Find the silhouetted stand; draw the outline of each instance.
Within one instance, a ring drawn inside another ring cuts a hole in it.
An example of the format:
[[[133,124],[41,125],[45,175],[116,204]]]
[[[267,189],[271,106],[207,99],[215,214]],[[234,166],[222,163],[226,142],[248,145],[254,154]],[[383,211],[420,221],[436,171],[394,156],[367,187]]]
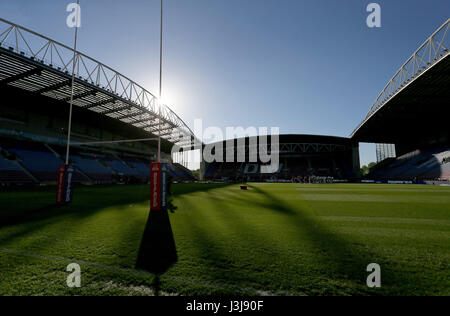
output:
[[[165,273],[171,266],[177,262],[177,255],[175,243],[168,213],[167,211],[151,211],[147,223],[141,243],[137,261],[136,268],[148,271],[154,274],[159,275]]]

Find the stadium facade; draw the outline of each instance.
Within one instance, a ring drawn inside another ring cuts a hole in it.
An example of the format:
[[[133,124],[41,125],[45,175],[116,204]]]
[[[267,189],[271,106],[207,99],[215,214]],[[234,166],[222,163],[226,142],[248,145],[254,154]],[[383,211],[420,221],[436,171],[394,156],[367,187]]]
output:
[[[356,179],[359,175],[359,148],[357,143],[348,138],[311,135],[279,135],[276,150],[272,145],[270,136],[267,142],[262,145],[259,137],[250,137],[224,141],[210,146],[223,149],[223,157],[228,157],[220,162],[213,162],[205,164],[202,172],[204,179],[216,181],[242,181],[243,177],[247,181],[299,181],[303,182],[318,181],[345,180],[350,181]],[[269,164],[261,160],[261,150],[268,153],[272,156],[278,155],[279,165],[275,173],[268,174],[262,173],[262,166]],[[257,156],[251,153],[257,153]]]

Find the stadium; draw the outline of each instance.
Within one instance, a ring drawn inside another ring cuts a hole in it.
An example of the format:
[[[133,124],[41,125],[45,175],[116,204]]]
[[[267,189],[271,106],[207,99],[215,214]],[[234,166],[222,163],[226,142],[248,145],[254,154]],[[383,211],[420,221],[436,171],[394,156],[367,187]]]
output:
[[[2,90],[4,101],[1,111],[2,123],[1,129],[2,171],[0,182],[5,185],[42,184],[56,183],[58,166],[65,160],[68,104],[70,100],[71,69],[73,58],[68,47],[1,19],[3,25],[2,34],[1,72]],[[148,141],[121,143],[122,139],[149,139],[156,136],[163,137],[162,152],[167,153],[163,158],[168,159],[173,145],[188,147],[194,139],[192,133],[182,120],[166,106],[156,109],[156,97],[129,79],[100,63],[79,53],[74,99],[75,111],[73,125],[73,131],[76,153],[70,158],[76,169],[75,182],[86,183],[148,182],[150,161],[156,159],[155,145]],[[172,165],[173,176],[180,180],[194,180],[193,176],[183,165]],[[15,44],[8,45],[8,40],[15,34],[20,34]],[[31,49],[25,36],[36,45],[35,51]],[[100,147],[95,142],[106,142],[105,146]],[[23,45],[28,51],[19,50]]]
[[[253,145],[255,152],[258,152],[258,138],[254,137],[232,140],[232,162],[213,162],[205,165],[203,174],[204,180],[215,181],[229,181],[240,182],[244,176],[251,182],[269,182],[292,181],[294,177],[297,182],[310,182],[314,177],[324,181],[330,181],[332,177],[337,181],[346,181],[358,179],[359,173],[359,152],[358,145],[347,138],[307,135],[279,135],[277,153],[279,157],[279,166],[275,173],[267,174],[260,173],[263,162],[256,160],[252,161],[250,153]],[[227,153],[230,147],[230,141],[226,141],[219,145],[224,149],[223,157],[228,157]],[[275,153],[270,142],[268,142],[268,152]],[[244,153],[242,158],[238,159],[240,150]],[[241,150],[240,142],[245,144]],[[216,146],[219,144],[213,144],[209,146]],[[239,160],[243,162],[233,162]],[[327,180],[323,178],[331,178]]]
[[[190,170],[189,152],[212,145],[201,143],[188,125],[168,106],[158,103],[157,97],[135,82],[101,62],[37,32],[0,18],[0,231],[0,295],[249,295],[253,296],[304,295],[450,295],[449,263],[450,201],[450,138],[446,112],[450,96],[450,19],[437,29],[410,57],[381,92],[365,118],[349,137],[295,134],[280,135],[277,153],[268,145],[269,152],[279,154],[279,169],[270,175],[260,172],[264,162],[251,159],[248,153],[256,142],[252,136],[214,144],[245,144],[243,159],[238,162],[201,162],[199,174]],[[161,138],[161,156],[173,181],[169,212],[151,212],[149,205],[150,163],[157,161],[158,149],[155,137]],[[58,168],[67,158],[74,169],[74,201],[63,207],[55,204]],[[377,164],[364,176],[360,171],[359,143],[377,143]],[[383,270],[383,287],[370,289],[366,284],[368,264],[379,263]],[[83,287],[68,288],[66,265],[76,263],[82,267]],[[67,129],[72,75],[74,79],[71,156],[66,157]],[[176,155],[171,154],[174,147],[180,152]]]
[[[445,116],[440,114],[446,112],[446,107],[448,103],[449,71],[450,67],[449,50],[445,44],[448,40],[447,30],[449,22],[446,22],[407,60],[380,94],[364,120],[352,134],[351,138],[358,142],[368,142],[380,144],[391,144],[391,146],[378,146],[378,164],[371,174],[371,178],[377,180],[419,180],[423,181],[432,180],[450,180],[450,165],[448,164],[450,135]]]

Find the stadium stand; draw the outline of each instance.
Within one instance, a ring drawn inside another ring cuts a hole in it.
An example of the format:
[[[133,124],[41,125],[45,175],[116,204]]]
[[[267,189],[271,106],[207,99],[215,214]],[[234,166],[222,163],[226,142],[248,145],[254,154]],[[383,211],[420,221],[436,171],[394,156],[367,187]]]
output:
[[[289,181],[294,178],[329,177],[338,180],[349,181],[359,176],[359,159],[354,157],[359,157],[359,151],[356,144],[347,138],[311,135],[280,135],[279,153],[279,164],[278,169],[275,173],[267,174],[261,173],[263,162],[250,162],[246,156],[245,162],[214,162],[207,164],[203,167],[204,179],[211,181],[227,181],[238,182],[244,180],[257,182],[262,181]],[[246,147],[245,152],[248,153],[248,143],[254,143],[245,138]],[[239,140],[234,140],[236,147]],[[227,144],[225,142],[222,148],[226,148]]]
[[[440,147],[432,149],[416,150],[395,159],[391,159],[387,160],[373,168],[367,178],[378,180],[402,180],[406,181],[417,180],[450,180],[450,148]]]
[[[179,164],[170,164],[168,165],[169,173],[172,177],[174,181],[193,181],[197,180],[195,178],[190,171],[181,165]]]
[[[110,157],[104,160],[104,161],[107,167],[108,167],[115,171],[117,174],[125,176],[135,175],[136,173],[135,171],[123,162],[114,158]]]
[[[112,183],[112,170],[109,168],[103,165],[96,159],[94,155],[84,154],[75,154],[77,155],[72,155],[70,159],[74,167],[81,170],[90,178],[97,182],[99,184],[108,184]]]
[[[189,150],[198,140],[182,119],[167,107],[155,108],[156,97],[128,78],[82,53],[76,52],[78,58],[73,58],[73,52],[64,45],[2,19],[4,26],[22,34],[11,46],[0,45],[0,89],[2,96],[0,111],[0,136],[6,138],[5,151],[1,156],[0,179],[2,183],[39,183],[56,181],[57,166],[64,161],[64,147],[67,136],[67,116],[70,97],[69,80],[71,73],[63,69],[70,69],[76,59],[84,63],[75,76],[75,90],[72,127],[73,141],[114,141],[122,139],[141,139],[161,136],[163,160],[171,161],[171,150],[173,145]],[[448,151],[450,138],[447,119],[448,96],[450,61],[448,27],[448,20],[413,54],[381,92],[366,117],[349,138],[307,135],[280,135],[280,166],[276,174],[266,175],[260,172],[263,163],[244,162],[202,163],[201,177],[207,180],[226,180],[239,181],[245,176],[251,181],[267,181],[288,180],[293,178],[350,180],[359,178],[358,142],[394,144],[399,157],[381,162],[371,170],[370,176],[379,179],[449,179],[450,168]],[[106,146],[100,148],[72,147],[71,163],[76,167],[75,182],[93,182],[103,184],[133,180],[148,182],[149,162],[156,157],[155,145],[144,142]],[[191,181],[196,179],[183,165],[172,164],[170,168],[171,176],[178,181]],[[46,45],[58,47],[64,54],[57,54],[64,60],[56,61]],[[113,88],[110,84],[114,78],[126,82]],[[164,129],[155,129],[156,119],[164,121]],[[173,131],[189,138],[173,136]],[[106,67],[112,72],[104,73]]]
[[[24,141],[19,142],[3,141],[2,145],[2,150],[5,156],[7,156],[9,161],[17,169],[13,170],[8,170],[6,165],[2,165],[0,168],[1,174],[5,175],[8,173],[13,176],[15,174],[17,174],[15,181],[10,181],[2,180],[3,183],[29,183],[33,182],[44,183],[55,183],[57,179],[58,166],[64,163],[58,156],[56,152],[52,152],[43,144]],[[79,172],[75,172],[73,179],[74,183],[84,182],[88,182],[91,180]],[[1,177],[5,180],[5,176]],[[14,171],[13,175],[11,171]]]
[[[1,145],[0,166],[0,184],[7,184],[56,183],[58,168],[65,160],[64,147],[28,141],[16,142],[12,140],[3,140]],[[79,148],[73,148],[70,162],[75,169],[74,182],[79,183],[111,184],[116,183],[149,183],[150,161],[143,158],[127,156],[120,157],[120,152],[113,154],[107,154],[91,150],[88,152]],[[197,181],[190,170],[179,164],[169,164],[169,173],[175,181]]]
[[[12,161],[8,160],[4,158],[0,154],[0,184],[30,184],[34,181],[18,166]]]
[[[129,158],[123,158],[123,159],[127,164],[129,166],[139,175],[144,175],[148,176],[150,173],[149,163],[145,163],[141,161],[135,159]]]
[[[219,167],[219,163],[214,162],[209,164],[208,165],[205,171],[204,176],[205,179],[213,180],[214,179],[217,177],[217,171]]]
[[[32,148],[28,149],[22,148],[8,148],[6,149],[15,154],[19,162],[38,179],[42,182],[57,182],[57,171],[60,164],[63,162],[56,158],[54,154],[50,152],[44,150],[44,148]]]
[[[0,42],[0,90],[2,97],[0,108],[0,147],[5,144],[5,155],[1,156],[0,183],[56,183],[59,165],[65,162],[69,104],[73,100],[73,116],[72,123],[70,161],[75,168],[74,182],[106,184],[115,183],[148,183],[150,174],[149,163],[156,158],[157,149],[156,142],[147,141],[161,136],[161,157],[164,162],[172,162],[171,152],[174,144],[181,148],[191,148],[196,141],[195,136],[182,119],[167,106],[159,103],[154,95],[132,80],[84,54],[76,52],[78,58],[73,58],[74,52],[66,46],[1,18],[0,27],[10,28],[21,33],[20,40],[12,46]],[[71,69],[74,61],[79,61],[74,88],[75,95],[71,98],[70,80],[71,74],[65,69]],[[195,179],[190,171],[181,166],[174,166],[174,175],[181,179]],[[122,83],[111,89],[111,80],[117,80]],[[161,120],[161,129],[155,129],[155,120]],[[90,142],[106,144],[97,147],[85,144]],[[133,140],[118,144],[118,140]],[[53,49],[58,50],[58,54],[52,54]],[[146,140],[139,143],[134,140]],[[49,44],[52,49],[45,49]]]
[[[140,183],[148,182],[148,178],[150,173],[149,169],[143,162],[128,163],[119,157],[110,157],[105,160],[105,164],[113,170],[116,174],[120,176],[121,182],[125,181],[124,178],[128,182],[142,182]],[[138,169],[134,166],[139,166],[140,168]],[[146,164],[148,165],[151,163],[149,162]]]
[[[450,34],[449,30],[450,20],[448,20],[433,33],[413,54],[394,75],[376,99],[366,116],[352,134],[351,139],[358,142],[395,145],[396,158],[381,161],[370,171],[369,178],[373,180],[387,181],[392,180],[406,181],[423,180],[450,180],[447,159],[450,146],[450,130],[448,126],[448,113],[450,78]]]

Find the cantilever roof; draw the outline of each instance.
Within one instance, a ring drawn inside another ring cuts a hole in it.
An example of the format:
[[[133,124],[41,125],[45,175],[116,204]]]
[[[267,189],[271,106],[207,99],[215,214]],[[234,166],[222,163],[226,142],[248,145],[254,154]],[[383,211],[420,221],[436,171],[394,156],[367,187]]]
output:
[[[133,81],[109,67],[79,52],[74,55],[73,49],[42,35],[0,18],[0,86],[8,85],[64,102],[70,103],[72,70],[75,63],[74,105],[116,119],[144,130],[183,148],[193,147],[196,140],[194,134],[178,115],[167,106],[158,104],[158,100],[155,96]]]
[[[447,64],[450,57],[450,18],[441,26],[424,42],[402,66],[388,83],[379,95],[364,119],[353,132],[350,137],[365,141],[371,140],[360,135],[367,134],[366,130],[371,128],[369,123],[388,107],[397,103],[411,104],[410,109],[414,103],[428,104],[437,98],[437,93],[441,92],[438,102],[442,104],[448,103],[448,79]],[[438,91],[431,91],[430,88],[445,88]],[[417,85],[428,89],[417,90]],[[433,72],[432,79],[426,76]],[[409,92],[414,89],[414,93]]]

